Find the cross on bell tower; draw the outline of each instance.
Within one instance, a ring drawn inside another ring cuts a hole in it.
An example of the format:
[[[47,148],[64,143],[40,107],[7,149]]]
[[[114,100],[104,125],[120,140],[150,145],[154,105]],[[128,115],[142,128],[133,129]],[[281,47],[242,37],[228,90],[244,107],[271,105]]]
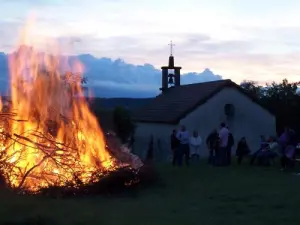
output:
[[[175,46],[175,44],[173,44],[172,40],[169,45],[170,45],[170,56],[173,56],[173,46]]]
[[[174,46],[175,46],[172,41],[171,41],[169,45],[170,47],[170,53],[168,66],[165,66],[161,67],[162,71],[162,86],[160,89],[162,92],[163,93],[169,88],[173,86],[180,86],[180,73],[181,67],[174,66],[173,45]]]

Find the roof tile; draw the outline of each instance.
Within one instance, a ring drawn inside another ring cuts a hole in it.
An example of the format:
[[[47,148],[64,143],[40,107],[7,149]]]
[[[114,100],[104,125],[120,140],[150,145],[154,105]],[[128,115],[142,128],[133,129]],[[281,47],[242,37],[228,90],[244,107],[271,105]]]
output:
[[[196,106],[202,104],[216,93],[226,86],[234,83],[230,80],[218,80],[220,81],[215,81],[200,83],[178,86],[180,87],[173,87],[169,89],[164,93],[159,95],[155,98],[147,105],[141,109],[135,112],[133,117],[136,121],[145,122],[170,123],[175,123],[183,116]]]

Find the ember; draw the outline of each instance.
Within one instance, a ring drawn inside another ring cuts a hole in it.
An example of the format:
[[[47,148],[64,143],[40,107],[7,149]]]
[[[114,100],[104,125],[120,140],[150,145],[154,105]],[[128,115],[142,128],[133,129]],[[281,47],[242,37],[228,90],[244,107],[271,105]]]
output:
[[[35,49],[34,43],[30,43],[31,48],[22,46],[27,43],[22,42],[16,52],[11,55],[9,61],[11,81],[11,107],[3,107],[4,101],[0,101],[0,107],[2,111],[0,115],[0,168],[6,182],[10,187],[37,193],[42,189],[53,186],[60,187],[68,185],[74,187],[97,182],[103,175],[127,166],[133,167],[132,161],[137,169],[142,166],[141,161],[131,154],[121,149],[116,149],[112,152],[106,149],[106,143],[104,134],[99,126],[96,118],[91,112],[86,101],[83,97],[82,82],[83,65],[78,61],[74,60],[71,62],[60,56],[51,54],[42,54]],[[31,40],[26,31],[22,40]],[[73,72],[62,73],[62,69]],[[123,156],[118,158],[119,154]]]

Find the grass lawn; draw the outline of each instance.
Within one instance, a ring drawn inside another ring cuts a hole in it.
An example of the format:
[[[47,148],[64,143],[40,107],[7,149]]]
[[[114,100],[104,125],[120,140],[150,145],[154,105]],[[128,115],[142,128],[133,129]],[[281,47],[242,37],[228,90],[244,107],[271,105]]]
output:
[[[194,224],[201,225],[221,224],[236,225],[240,224],[245,225],[278,225],[300,224],[300,176],[296,176],[279,172],[278,167],[266,168],[259,168],[246,165],[241,167],[233,166],[226,168],[211,168],[205,165],[179,169],[168,166],[159,166],[158,168],[166,187],[158,187],[145,190],[141,192],[135,197],[118,197],[108,198],[98,197],[62,200],[23,196],[15,196],[4,191],[0,192],[1,204],[0,210],[1,214],[0,224],[39,224],[37,220],[41,220],[41,224],[97,224],[108,225],[112,224],[121,225],[133,224],[140,225],[190,225]],[[25,221],[33,223],[13,223],[16,221]]]

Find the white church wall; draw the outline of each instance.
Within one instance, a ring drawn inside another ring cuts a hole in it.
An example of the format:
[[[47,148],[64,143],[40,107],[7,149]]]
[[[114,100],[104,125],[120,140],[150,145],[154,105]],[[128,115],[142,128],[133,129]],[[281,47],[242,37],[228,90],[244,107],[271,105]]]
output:
[[[240,92],[234,88],[225,88],[206,102],[197,108],[191,113],[181,120],[179,124],[185,125],[191,132],[195,129],[198,130],[204,142],[207,136],[214,128],[218,129],[221,122],[226,122],[233,134],[235,139],[235,145],[233,149],[233,154],[235,153],[236,145],[239,139],[243,136],[245,136],[252,151],[256,151],[259,147],[260,135],[265,135],[266,137],[276,134],[276,121],[274,116]],[[227,119],[225,115],[224,106],[227,104],[232,104],[235,109],[235,114],[231,119]],[[208,151],[205,144],[202,144],[201,149],[204,156],[208,156]]]
[[[165,161],[171,157],[170,140],[170,135],[172,131],[177,125],[162,124],[158,123],[137,123],[135,134],[135,142],[133,148],[133,152],[139,156],[143,159],[145,159],[147,154],[148,149],[151,138],[153,135],[153,153],[155,160],[160,161]]]

